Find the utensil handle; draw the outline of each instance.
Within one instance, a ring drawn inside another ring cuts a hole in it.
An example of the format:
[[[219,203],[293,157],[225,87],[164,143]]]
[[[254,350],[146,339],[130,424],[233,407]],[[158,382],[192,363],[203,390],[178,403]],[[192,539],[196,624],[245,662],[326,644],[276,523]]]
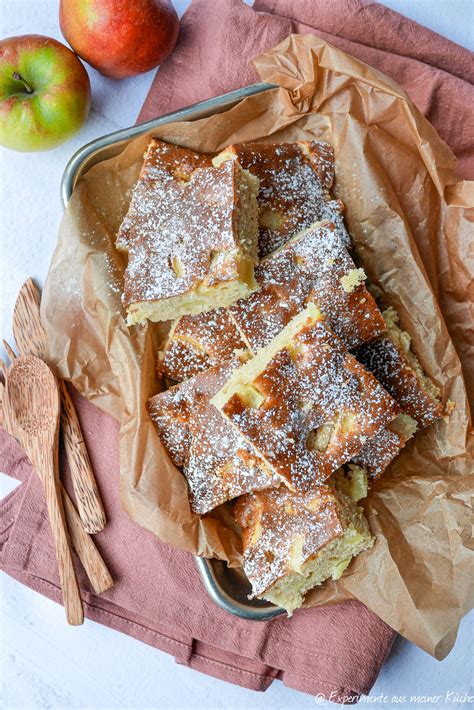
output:
[[[65,382],[60,380],[59,385],[61,397],[61,425],[65,447],[68,459],[79,514],[85,530],[90,533],[97,533],[104,529],[106,522],[106,517],[91,465],[86,446],[84,442],[81,428],[74,405],[67,389]]]
[[[84,529],[81,519],[75,507],[66,490],[61,484],[65,515],[72,543],[75,550],[79,557],[89,579],[96,594],[100,594],[112,587],[114,583],[111,575],[94,542],[90,536]]]
[[[82,625],[84,618],[83,607],[76,576],[67,532],[61,495],[59,493],[59,482],[56,475],[57,468],[55,459],[58,453],[53,453],[53,447],[57,451],[57,446],[44,445],[40,458],[43,469],[42,478],[45,496],[55,547],[63,599],[67,620],[70,625]]]
[[[64,511],[72,544],[83,566],[96,594],[100,594],[113,586],[113,579],[90,535],[85,531],[79,515],[65,488],[60,481]],[[5,393],[4,385],[0,381],[0,423],[11,436],[18,440],[18,433],[14,427],[11,418]]]

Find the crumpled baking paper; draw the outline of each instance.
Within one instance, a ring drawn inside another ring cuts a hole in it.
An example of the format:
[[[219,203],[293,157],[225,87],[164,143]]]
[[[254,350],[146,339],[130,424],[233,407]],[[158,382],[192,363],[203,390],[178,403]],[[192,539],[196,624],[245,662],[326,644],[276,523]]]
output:
[[[451,417],[417,434],[372,490],[364,505],[376,542],[374,548],[358,556],[338,583],[329,582],[309,594],[307,604],[317,605],[356,597],[398,632],[438,658],[444,657],[453,645],[459,621],[471,606],[472,550],[469,498],[472,489],[472,459],[468,454],[469,408],[464,381],[473,383],[472,328],[468,295],[473,283],[468,261],[474,222],[474,183],[458,181],[454,175],[455,157],[403,91],[391,79],[313,36],[293,35],[253,62],[262,79],[279,87],[244,100],[230,110],[199,121],[168,124],[127,144],[119,155],[96,164],[80,179],[64,215],[43,298],[42,313],[57,374],[71,381],[80,392],[121,423],[120,448],[122,504],[134,520],[166,542],[198,555],[240,562],[240,539],[225,506],[201,519],[190,510],[185,479],[170,462],[147,415],[145,403],[161,386],[155,374],[155,352],[167,328],[161,324],[127,328],[120,300],[126,258],[114,249],[115,234],[126,211],[150,135],[203,152],[215,152],[234,142],[264,140],[273,142],[316,139],[330,141],[336,154],[336,194],[346,204],[346,222],[370,280],[383,290],[387,302],[396,308],[426,371],[442,389],[443,400],[457,403]]]

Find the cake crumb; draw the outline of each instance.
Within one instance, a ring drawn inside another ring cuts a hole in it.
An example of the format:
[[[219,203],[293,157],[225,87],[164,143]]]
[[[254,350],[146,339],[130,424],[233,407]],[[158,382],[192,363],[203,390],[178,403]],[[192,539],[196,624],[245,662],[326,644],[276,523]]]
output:
[[[446,403],[444,411],[442,416],[445,421],[448,422],[450,417],[452,413],[456,407],[456,403],[455,402],[451,400],[447,400]]]
[[[362,268],[355,268],[357,269],[352,269],[346,274],[340,278],[340,282],[344,290],[348,293],[352,292],[367,279],[366,274]]]

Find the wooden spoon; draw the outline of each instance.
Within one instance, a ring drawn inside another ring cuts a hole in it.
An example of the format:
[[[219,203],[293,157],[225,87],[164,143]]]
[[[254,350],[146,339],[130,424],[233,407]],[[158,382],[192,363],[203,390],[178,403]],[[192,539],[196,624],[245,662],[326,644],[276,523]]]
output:
[[[60,481],[60,486],[67,525],[72,544],[83,566],[95,593],[99,595],[112,587],[114,583],[110,573],[103,559],[92,538],[84,529],[79,515],[72,501],[62,483]],[[9,403],[6,396],[4,384],[0,381],[0,425],[25,448],[23,444],[25,437],[21,429],[17,431],[9,411]],[[6,377],[9,369],[5,368],[4,372]],[[0,372],[3,364],[0,360]]]
[[[6,384],[6,396],[8,400],[12,419],[18,430],[21,430],[25,450],[34,466],[40,475],[43,485],[55,546],[64,605],[68,622],[72,625],[82,625],[84,617],[83,608],[76,577],[66,528],[61,495],[59,489],[58,462],[58,441],[60,406],[58,384],[53,374],[45,363],[34,355],[18,357],[9,368]]]
[[[93,534],[99,532],[105,527],[106,521],[105,513],[84,441],[79,421],[71,398],[64,381],[58,380],[62,404],[61,415],[61,427],[79,513],[86,531]],[[14,310],[13,321],[13,331],[18,349],[22,355],[33,354],[45,360],[47,352],[47,338],[40,318],[40,306],[41,296],[40,291],[31,278],[23,284],[18,295]]]

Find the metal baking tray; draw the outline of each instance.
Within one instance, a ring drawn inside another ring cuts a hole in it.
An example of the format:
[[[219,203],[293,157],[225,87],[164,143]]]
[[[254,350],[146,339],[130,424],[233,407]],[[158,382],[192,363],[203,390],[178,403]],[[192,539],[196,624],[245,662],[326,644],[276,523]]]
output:
[[[204,101],[162,116],[156,119],[108,134],[87,144],[76,152],[66,166],[61,183],[61,198],[65,208],[79,179],[96,163],[119,154],[131,140],[156,128],[172,122],[197,120],[228,110],[243,99],[273,88],[273,84],[259,83]],[[230,569],[223,561],[194,557],[204,586],[212,599],[223,609],[239,617],[249,620],[263,621],[282,614],[284,610],[265,601],[257,599],[249,600],[250,584],[240,568]]]

